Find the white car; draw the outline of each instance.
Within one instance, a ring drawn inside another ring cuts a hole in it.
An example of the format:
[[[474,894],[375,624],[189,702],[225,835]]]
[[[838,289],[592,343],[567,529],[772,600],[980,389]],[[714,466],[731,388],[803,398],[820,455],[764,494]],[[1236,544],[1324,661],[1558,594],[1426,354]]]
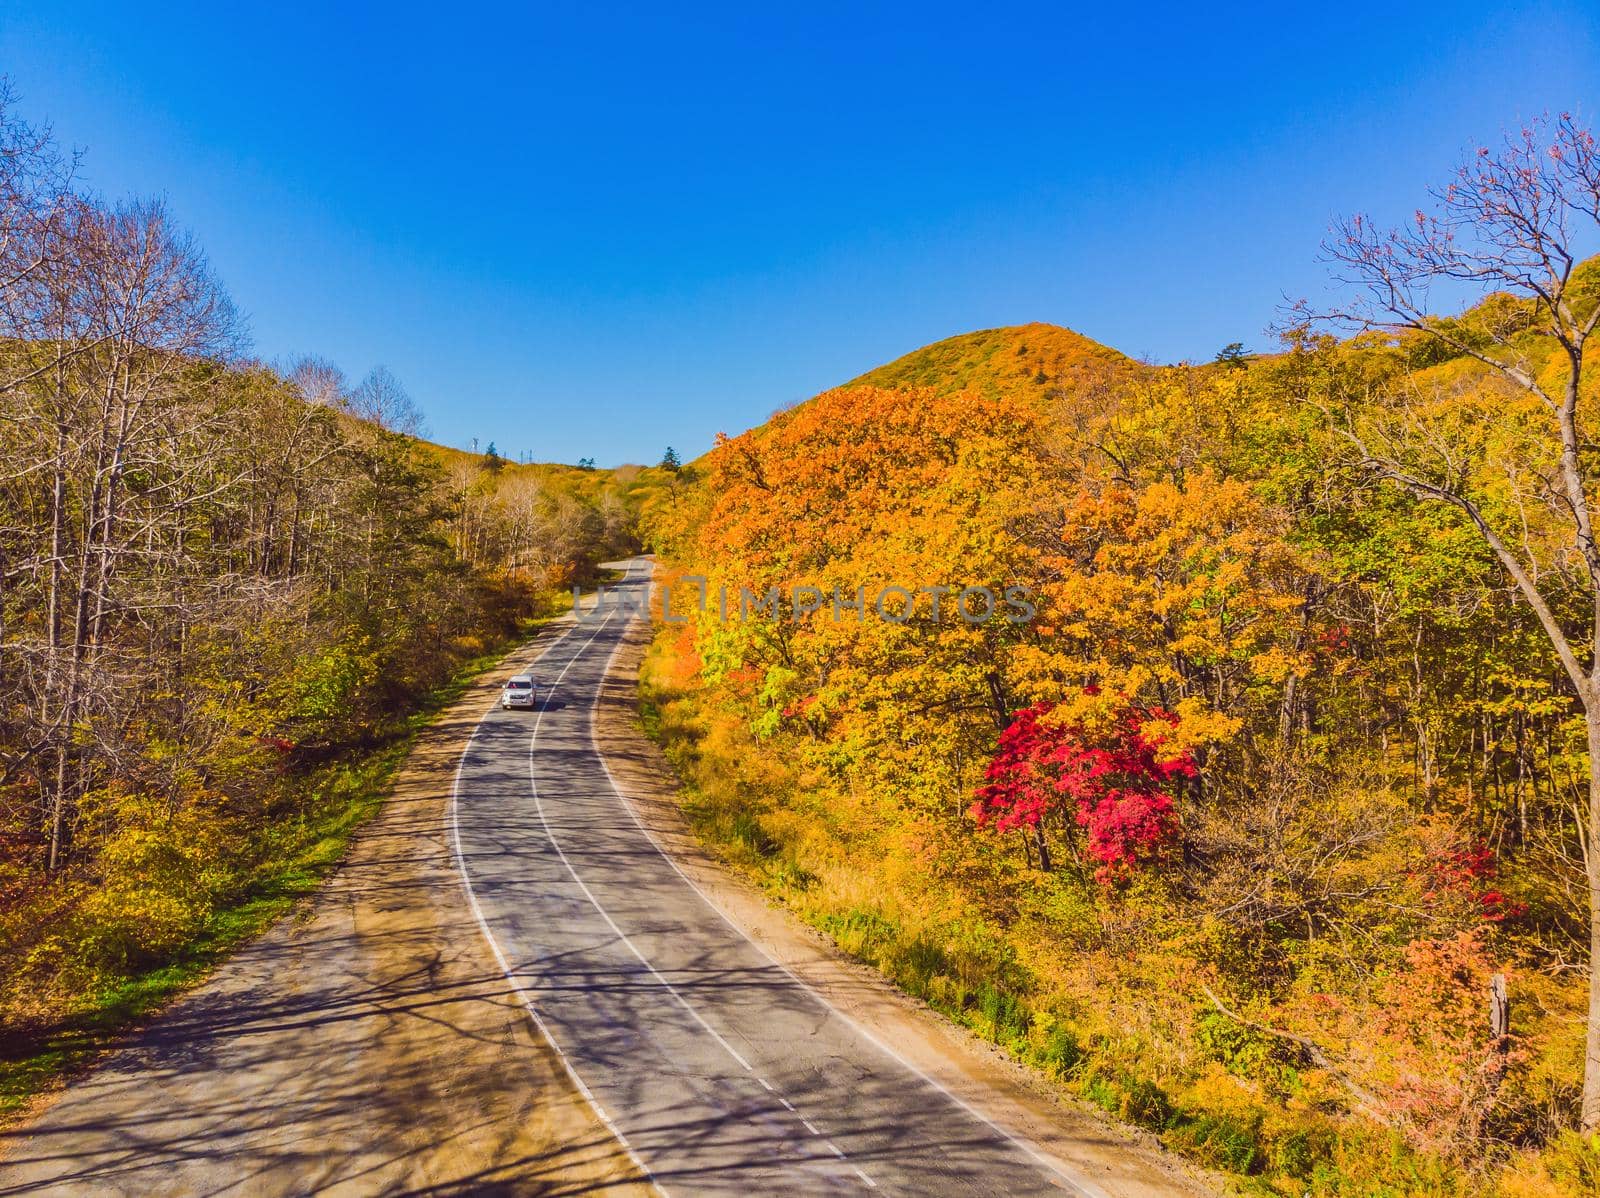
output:
[[[500,705],[504,711],[513,708],[533,709],[536,705],[536,688],[532,676],[528,674],[519,674],[511,677],[502,687]]]

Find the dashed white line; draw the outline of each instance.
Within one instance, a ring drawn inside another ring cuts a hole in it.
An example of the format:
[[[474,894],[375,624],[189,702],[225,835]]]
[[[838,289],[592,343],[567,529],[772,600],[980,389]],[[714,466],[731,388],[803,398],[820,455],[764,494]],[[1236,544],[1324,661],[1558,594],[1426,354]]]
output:
[[[753,1072],[753,1067],[682,995],[650,962],[614,920],[580,876],[557,840],[546,816],[535,778],[535,750],[539,731],[551,695],[585,648],[604,631],[614,616],[613,612],[548,688],[531,733],[528,752],[530,789],[537,813],[548,840],[576,884],[617,937],[677,1003],[705,1030],[748,1072]]]
[[[473,887],[463,854],[459,821],[459,796],[462,773],[469,753],[483,724],[499,705],[492,704],[475,726],[464,747],[453,778],[449,814],[453,850],[471,912],[505,979],[511,986],[538,1032],[556,1053],[567,1075],[589,1106],[622,1147],[633,1164],[658,1192],[665,1197],[666,1192],[575,1070],[543,1020],[530,996],[512,970],[484,915]],[[575,622],[572,628],[543,649],[541,659],[573,635],[579,626]]]
[[[750,1073],[754,1069],[677,991],[655,968],[618,926],[578,874],[556,840],[547,820],[534,778],[533,752],[543,713],[543,708],[530,736],[529,757],[529,777],[536,808],[547,837],[577,884],[616,935],[692,1017]],[[633,814],[616,783],[604,754],[600,751],[595,732],[595,714],[605,679],[623,640],[619,637],[618,642],[607,656],[590,705],[589,720],[589,736],[591,748],[619,802]],[[795,1115],[813,1137],[821,1137],[822,1133],[808,1120],[798,1115],[797,1109],[764,1078],[756,1078],[767,1091],[774,1093],[785,1108]],[[824,1141],[838,1158],[847,1159],[846,1154],[830,1141]],[[868,1176],[858,1167],[854,1170],[864,1179]]]
[[[584,1083],[538,1013],[531,998],[516,979],[483,914],[470,881],[462,851],[458,816],[460,779],[468,752],[483,722],[494,712],[492,706],[475,729],[457,767],[452,793],[450,816],[456,858],[472,911],[501,968],[538,1030],[559,1056],[567,1073],[594,1112],[627,1152],[629,1158],[660,1194],[667,1193]],[[549,698],[588,647],[605,631],[618,611],[613,611],[571,658],[547,689],[529,738],[529,786],[546,837],[574,881],[613,932],[676,1002],[748,1072],[754,1073],[753,1067],[715,1028],[711,1026],[643,954],[612,918],[577,872],[555,838],[544,811],[534,775],[534,748]],[[590,707],[590,742],[615,794],[637,823],[638,818],[621,794],[603,753],[599,751],[594,732],[594,714],[599,698],[599,690],[622,641],[608,655]],[[766,1080],[759,1075],[756,1079],[817,1138],[823,1134]],[[579,630],[576,624],[543,651],[540,659]],[[859,1166],[852,1169],[870,1189],[878,1186]],[[838,1159],[849,1159],[838,1146],[824,1139],[826,1145]],[[677,865],[666,858],[676,871]]]

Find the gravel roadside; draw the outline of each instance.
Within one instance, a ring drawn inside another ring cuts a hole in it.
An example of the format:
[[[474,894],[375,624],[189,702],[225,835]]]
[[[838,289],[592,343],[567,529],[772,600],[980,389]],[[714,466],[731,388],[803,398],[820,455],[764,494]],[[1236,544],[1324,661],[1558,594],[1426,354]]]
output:
[[[0,1137],[0,1194],[368,1194],[372,1193],[639,1194],[651,1192],[570,1081],[503,978],[468,906],[451,850],[446,821],[454,772],[463,747],[508,669],[534,660],[566,630],[563,621],[512,653],[475,683],[420,736],[380,813],[355,836],[345,860],[301,910],[237,952],[208,980],[62,1092],[40,1115]]]

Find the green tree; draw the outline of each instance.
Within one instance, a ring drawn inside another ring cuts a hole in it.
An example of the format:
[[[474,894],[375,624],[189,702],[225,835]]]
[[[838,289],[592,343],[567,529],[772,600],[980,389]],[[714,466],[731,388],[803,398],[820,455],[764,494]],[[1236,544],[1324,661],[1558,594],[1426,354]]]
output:
[[[1232,369],[1244,369],[1248,364],[1249,356],[1242,342],[1232,342],[1223,347],[1215,356],[1214,363]]]

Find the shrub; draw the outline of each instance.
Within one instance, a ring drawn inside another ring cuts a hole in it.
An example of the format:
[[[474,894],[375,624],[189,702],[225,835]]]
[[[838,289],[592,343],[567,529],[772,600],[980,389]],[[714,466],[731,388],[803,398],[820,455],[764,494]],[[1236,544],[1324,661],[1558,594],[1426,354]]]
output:
[[[1075,1033],[1068,1027],[1057,1023],[1049,1028],[1043,1046],[1036,1051],[1035,1057],[1039,1064],[1057,1077],[1063,1076],[1076,1069],[1085,1056]]]
[[[978,989],[978,1008],[982,1015],[988,1036],[995,1044],[1008,1044],[1026,1034],[1032,1018],[1031,1011],[1023,1000],[992,985],[986,984]]]
[[[1276,1172],[1302,1180],[1310,1176],[1315,1160],[1315,1155],[1311,1133],[1304,1129],[1295,1129],[1281,1136],[1272,1146],[1272,1166]]]
[[[1156,1083],[1121,1072],[1114,1073],[1102,1066],[1091,1067],[1084,1079],[1082,1092],[1090,1101],[1128,1121],[1152,1130],[1162,1130],[1173,1120],[1175,1110],[1169,1097]]]
[[[1277,1046],[1272,1040],[1214,1009],[1207,1009],[1197,1015],[1194,1022],[1196,1043],[1206,1055],[1220,1063],[1229,1072],[1242,1077],[1260,1077],[1277,1050]]]
[[[1242,1174],[1259,1172],[1264,1160],[1260,1142],[1261,1117],[1259,1112],[1247,1121],[1227,1115],[1203,1114],[1183,1123],[1173,1133],[1173,1140],[1189,1147],[1201,1161],[1211,1166]]]
[[[1173,1106],[1167,1094],[1156,1084],[1146,1079],[1135,1079],[1125,1082],[1118,1113],[1130,1122],[1155,1130],[1163,1129],[1172,1121],[1174,1114]]]
[[[780,847],[766,831],[757,815],[748,811],[738,811],[730,819],[729,837],[731,841],[759,857],[772,857]]]

